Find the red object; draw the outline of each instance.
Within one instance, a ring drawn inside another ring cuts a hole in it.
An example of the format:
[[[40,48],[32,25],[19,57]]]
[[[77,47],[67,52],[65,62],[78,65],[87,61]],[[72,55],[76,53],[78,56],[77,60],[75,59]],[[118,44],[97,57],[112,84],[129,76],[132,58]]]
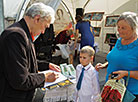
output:
[[[67,36],[66,33],[67,30],[63,30],[65,31],[62,31],[56,36],[55,41],[56,44],[67,44],[67,42],[71,39],[70,36]]]
[[[112,89],[107,100],[109,100],[106,102],[121,102],[121,95],[117,89]]]
[[[74,36],[74,34],[73,34],[69,37],[73,38]]]
[[[33,35],[32,38],[33,42],[35,39]]]
[[[101,95],[102,99],[102,102],[121,102],[121,95],[117,89],[111,89],[111,86],[105,86],[103,90]]]
[[[106,99],[108,95],[111,90],[111,86],[105,86],[101,95],[102,98],[105,99]]]

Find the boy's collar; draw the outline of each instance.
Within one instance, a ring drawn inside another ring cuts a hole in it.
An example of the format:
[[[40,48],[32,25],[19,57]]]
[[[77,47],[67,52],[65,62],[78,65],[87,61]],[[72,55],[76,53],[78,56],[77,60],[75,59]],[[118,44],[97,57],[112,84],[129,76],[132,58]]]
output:
[[[83,67],[86,71],[87,70],[91,67],[91,63],[88,64],[88,65],[84,67],[82,65],[82,69]]]

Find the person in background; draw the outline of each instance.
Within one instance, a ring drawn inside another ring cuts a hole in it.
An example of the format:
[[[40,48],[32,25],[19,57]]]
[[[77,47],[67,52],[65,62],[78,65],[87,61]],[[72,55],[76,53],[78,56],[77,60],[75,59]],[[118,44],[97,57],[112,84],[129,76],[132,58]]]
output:
[[[69,30],[64,30],[62,31],[56,36],[55,41],[56,44],[66,44],[70,41],[68,40],[71,40],[71,37],[70,37],[73,33],[72,29],[67,29]]]
[[[76,19],[77,24],[76,25],[76,30],[75,45],[76,45],[78,39],[79,33],[81,33],[81,37],[80,48],[82,48],[84,46],[88,45],[92,47],[94,47],[94,30],[92,26],[90,25],[90,21],[83,20],[81,16],[79,15],[77,15],[75,19]]]
[[[107,81],[109,76],[111,73],[116,74],[118,74],[119,75],[115,78],[118,79],[124,78],[126,81],[126,76],[127,78],[129,71],[130,73],[130,79],[129,79],[127,88],[132,94],[136,96],[136,98],[134,101],[134,102],[138,102],[138,17],[136,13],[132,12],[125,12],[121,14],[117,22],[117,29],[119,33],[119,37],[116,43],[114,48],[111,50],[107,56],[107,62],[103,64],[99,63],[95,66],[96,70],[102,69],[107,67],[105,66],[108,66],[107,69],[106,81]]]
[[[57,44],[57,46],[55,45],[56,46],[56,50],[60,50],[62,55],[63,51],[62,53],[61,48],[58,46],[64,46],[64,48],[67,52],[69,57],[69,63],[72,64],[73,64],[73,53],[70,47],[70,44],[74,43],[73,42],[73,40],[71,40],[71,35],[73,34],[73,30],[71,29],[66,29],[68,30],[64,30],[59,33],[56,37],[55,40],[55,44]]]
[[[35,89],[39,87],[44,87],[44,83],[47,82],[52,82],[56,80],[57,79],[57,75],[53,72],[48,74],[38,73],[38,67],[33,41],[36,39],[31,39],[34,37],[42,33],[44,33],[45,29],[49,27],[50,23],[54,21],[54,17],[55,13],[53,9],[53,8],[42,3],[35,3],[30,6],[26,12],[24,17],[20,21],[13,24],[4,30],[1,35],[2,45],[1,44],[2,50],[1,48],[3,57],[1,55],[2,61],[2,66],[0,72],[0,83],[1,81],[0,88],[1,86],[0,93],[0,102],[32,102],[34,95]],[[56,65],[50,64],[49,63],[49,67],[52,69],[59,71],[57,67],[54,66]]]
[[[99,98],[100,92],[99,80],[98,73],[95,69],[91,63],[93,60],[94,54],[95,52],[93,48],[89,46],[84,46],[80,51],[80,63],[82,64],[77,65],[76,70],[76,78],[77,82],[76,89],[77,90],[76,95],[76,101],[74,102],[98,102]]]

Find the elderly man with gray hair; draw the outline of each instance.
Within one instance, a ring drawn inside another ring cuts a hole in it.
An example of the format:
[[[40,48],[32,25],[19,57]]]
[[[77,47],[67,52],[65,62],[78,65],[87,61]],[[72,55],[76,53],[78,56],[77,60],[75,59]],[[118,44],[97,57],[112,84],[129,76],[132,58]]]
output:
[[[1,55],[2,60],[2,64],[0,70],[0,83],[1,81],[0,88],[0,102],[32,102],[33,96],[34,96],[35,88],[42,87],[43,87],[45,82],[52,82],[56,80],[57,76],[56,74],[52,73],[45,74],[41,73],[38,73],[38,66],[33,42],[35,37],[36,36],[42,33],[44,33],[45,29],[48,28],[51,22],[54,22],[54,17],[55,13],[53,9],[50,7],[42,3],[35,3],[30,6],[26,12],[25,17],[18,22],[15,23],[4,30],[1,35],[2,49],[2,57]],[[61,70],[55,65],[51,63],[50,62],[49,67],[54,70],[59,71]]]

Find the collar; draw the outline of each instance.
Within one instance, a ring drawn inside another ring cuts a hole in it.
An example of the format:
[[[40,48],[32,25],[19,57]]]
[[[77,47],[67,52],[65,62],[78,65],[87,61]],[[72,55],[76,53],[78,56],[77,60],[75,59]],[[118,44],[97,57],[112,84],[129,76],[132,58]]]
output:
[[[137,47],[138,45],[138,37],[137,39],[137,40],[136,40],[133,42],[127,45],[122,45],[121,40],[122,40],[121,36],[120,38],[118,38],[116,45],[119,50],[123,50],[132,49],[133,47]]]
[[[89,68],[90,70],[91,64],[90,62],[88,65],[84,67],[82,65],[82,69],[83,68],[87,71]]]
[[[21,25],[24,31],[26,32],[27,36],[32,43],[33,41],[33,40],[29,31],[29,29],[24,18],[22,18],[19,22]]]

